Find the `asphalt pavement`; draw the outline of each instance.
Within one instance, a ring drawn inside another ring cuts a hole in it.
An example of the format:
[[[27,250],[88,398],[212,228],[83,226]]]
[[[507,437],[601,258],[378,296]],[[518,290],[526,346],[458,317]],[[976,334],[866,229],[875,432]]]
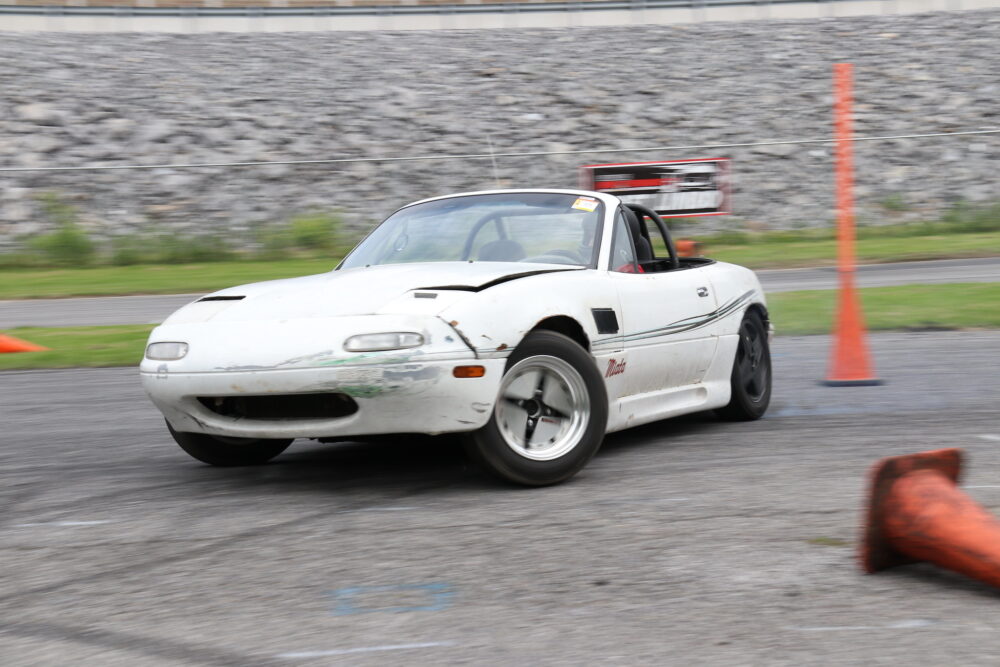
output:
[[[511,665],[877,665],[992,665],[1000,651],[1000,593],[926,565],[906,566],[877,575],[861,574],[855,556],[868,470],[881,457],[958,445],[969,454],[963,483],[970,494],[995,514],[1000,510],[1000,388],[991,359],[1000,358],[1000,332],[929,332],[870,336],[881,387],[831,388],[821,386],[830,341],[824,336],[776,339],[775,395],[768,417],[754,423],[725,423],[707,415],[665,421],[612,435],[588,467],[567,485],[527,491],[494,482],[468,463],[453,440],[401,437],[365,444],[318,445],[299,441],[270,465],[246,469],[211,468],[189,458],[172,443],[158,414],[143,395],[134,368],[0,373],[0,503],[0,665]]]
[[[857,285],[861,287],[881,287],[914,284],[935,284],[977,282],[1000,282],[1000,257],[942,260],[859,265],[856,272]],[[766,291],[770,293],[787,291],[832,289],[837,286],[837,269],[832,267],[798,269],[766,270],[757,272]]]
[[[155,324],[183,305],[202,295],[198,294],[131,296],[30,300],[0,300],[0,330],[24,326],[80,326],[126,324]],[[865,265],[858,266],[857,281],[860,287],[873,287],[912,284],[933,284],[963,282],[1000,282],[1000,257]],[[766,292],[773,293],[785,291],[831,289],[837,286],[837,273],[835,267],[757,271]]]
[[[157,324],[183,305],[200,298],[201,294],[184,294],[180,295],[154,295],[24,300],[0,300],[0,330],[22,326],[56,327],[61,326],[94,326],[124,324]]]

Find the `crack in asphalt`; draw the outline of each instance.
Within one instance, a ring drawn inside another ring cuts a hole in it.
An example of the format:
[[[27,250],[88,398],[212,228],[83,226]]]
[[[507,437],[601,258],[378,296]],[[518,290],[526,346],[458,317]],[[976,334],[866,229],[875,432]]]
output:
[[[268,667],[284,663],[238,653],[234,653],[211,647],[148,636],[104,629],[52,623],[32,622],[19,622],[0,624],[0,633],[27,638],[74,642],[100,648],[136,653],[147,658],[161,658],[190,665],[194,664],[226,666]]]

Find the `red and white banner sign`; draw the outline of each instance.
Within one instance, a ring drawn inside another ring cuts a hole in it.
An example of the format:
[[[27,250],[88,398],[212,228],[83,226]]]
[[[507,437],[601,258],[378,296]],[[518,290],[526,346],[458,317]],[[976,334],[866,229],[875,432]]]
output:
[[[730,214],[730,160],[726,158],[704,158],[659,162],[588,165],[581,168],[581,188],[615,194],[628,203],[642,204],[658,212],[662,217],[686,217]]]

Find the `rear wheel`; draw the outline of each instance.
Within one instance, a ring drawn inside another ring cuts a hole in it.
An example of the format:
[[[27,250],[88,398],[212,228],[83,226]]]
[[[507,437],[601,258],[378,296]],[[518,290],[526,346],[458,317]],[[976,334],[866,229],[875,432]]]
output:
[[[491,420],[468,438],[468,448],[473,456],[493,473],[508,481],[530,486],[541,486],[559,483],[576,474],[596,453],[603,439],[607,423],[607,398],[603,380],[593,361],[582,347],[564,335],[548,331],[537,331],[528,335],[509,358]]]
[[[721,417],[732,420],[746,421],[759,419],[766,412],[770,400],[772,384],[771,361],[768,342],[768,334],[762,316],[756,311],[749,311],[742,320],[739,333],[740,337],[735,356],[731,377],[731,402],[717,411]]]
[[[225,438],[196,433],[175,431],[168,421],[167,425],[171,435],[180,447],[193,458],[211,465],[227,467],[260,465],[265,463],[282,453],[292,443],[291,439],[274,440],[266,439]]]

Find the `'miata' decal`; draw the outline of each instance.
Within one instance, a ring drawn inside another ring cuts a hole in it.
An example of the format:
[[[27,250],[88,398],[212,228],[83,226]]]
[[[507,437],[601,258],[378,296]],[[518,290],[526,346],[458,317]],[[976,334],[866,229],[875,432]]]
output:
[[[608,364],[605,375],[606,378],[625,373],[626,367],[626,360],[618,360],[611,358]]]
[[[684,319],[659,328],[624,335],[623,340],[628,342],[664,336],[688,331],[703,327],[731,314],[745,304],[754,295],[754,290],[750,290],[729,301],[714,311],[706,314]],[[604,344],[616,343],[618,339],[608,338],[592,342],[592,348]]]

